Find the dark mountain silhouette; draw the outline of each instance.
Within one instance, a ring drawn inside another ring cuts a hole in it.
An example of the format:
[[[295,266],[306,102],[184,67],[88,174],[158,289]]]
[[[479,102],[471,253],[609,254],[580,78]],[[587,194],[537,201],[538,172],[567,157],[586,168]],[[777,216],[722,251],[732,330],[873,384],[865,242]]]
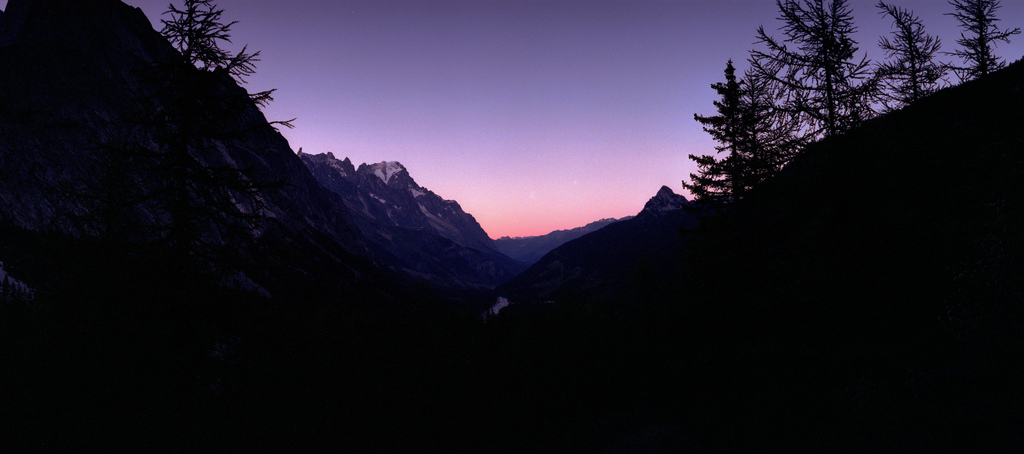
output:
[[[425,279],[438,284],[460,287],[476,287],[491,288],[512,278],[526,267],[501,253],[495,248],[494,243],[471,215],[464,212],[457,202],[443,199],[414,181],[406,168],[396,161],[360,165],[357,170],[349,159],[338,160],[331,153],[314,155],[300,153],[300,157],[321,184],[342,197],[347,210],[353,214],[355,222],[370,241],[393,256],[397,260],[392,265],[419,279]]]
[[[75,234],[90,234],[88,228],[77,224],[73,218],[87,215],[81,201],[91,194],[76,194],[69,188],[101,188],[100,154],[107,144],[135,140],[159,148],[162,144],[149,142],[147,126],[132,124],[131,108],[137,100],[158,97],[165,82],[149,70],[154,64],[175,60],[177,53],[140,11],[115,0],[60,1],[56,0],[11,0],[0,29],[0,134],[0,219],[12,225],[35,230],[59,231]],[[210,167],[243,168],[252,180],[284,183],[263,193],[265,219],[252,244],[237,244],[248,262],[232,265],[237,269],[258,267],[257,262],[269,260],[282,268],[280,273],[256,272],[242,279],[266,288],[295,284],[282,276],[295,272],[307,277],[335,275],[334,282],[354,282],[356,277],[382,273],[370,260],[389,256],[364,238],[339,196],[322,187],[292,150],[286,140],[270,127],[256,105],[249,103],[223,127],[240,133],[207,140],[201,160]],[[245,96],[245,92],[227,73],[214,71],[209,78],[211,90],[224,96]],[[137,232],[153,226],[166,216],[158,209],[139,204]],[[140,175],[132,178],[140,193],[157,193],[166,183]],[[280,261],[298,251],[310,255],[300,260]]]
[[[539,260],[550,251],[563,244],[586,234],[600,229],[611,223],[632,218],[627,217],[620,219],[604,219],[590,223],[584,226],[565,230],[559,230],[543,235],[527,237],[504,237],[494,240],[494,245],[499,251],[516,260],[531,265]]]
[[[704,395],[708,420],[738,428],[718,435],[722,441],[736,435],[747,440],[724,451],[750,448],[819,451],[842,445],[854,451],[892,450],[904,445],[922,451],[957,450],[996,452],[1018,449],[1024,442],[1019,431],[1003,431],[1005,421],[1017,419],[1024,396],[1012,382],[1024,375],[1018,359],[1024,351],[1024,310],[1021,305],[1024,216],[1024,137],[1020,133],[1024,115],[1024,62],[984,78],[940,91],[897,112],[878,117],[845,134],[813,144],[777,177],[752,193],[728,215],[709,220],[693,239],[679,297],[681,330],[690,330],[708,350],[709,381],[742,381],[742,386]],[[759,416],[738,419],[733,412]]]
[[[633,218],[616,222],[557,247],[498,291],[517,302],[545,301],[569,298],[584,300],[630,299],[633,292],[647,292],[650,286],[667,279],[673,281],[685,251],[685,231],[696,227],[696,216],[683,208],[688,200],[663,186],[657,194],[648,201],[643,209]]]

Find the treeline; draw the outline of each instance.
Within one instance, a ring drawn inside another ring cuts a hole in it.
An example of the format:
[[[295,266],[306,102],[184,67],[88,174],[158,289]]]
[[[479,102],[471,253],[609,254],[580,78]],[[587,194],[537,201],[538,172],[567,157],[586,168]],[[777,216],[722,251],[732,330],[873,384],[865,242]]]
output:
[[[976,79],[1006,66],[1006,61],[995,54],[995,45],[1021,32],[1020,28],[999,29],[997,13],[1001,6],[998,0],[950,0],[953,11],[947,14],[957,19],[962,31],[954,52],[941,52],[941,40],[925,31],[922,21],[911,11],[880,0],[876,6],[881,14],[892,20],[893,34],[878,39],[886,59],[876,63],[858,54],[853,13],[846,0],[776,0],[783,38],[776,38],[760,26],[756,33],[758,47],[749,52],[748,69],[738,78],[732,59],[726,64],[725,81],[711,85],[720,98],[714,102],[717,113],[709,116],[693,115],[718,144],[714,155],[689,155],[699,169],[682,183],[701,207],[719,209],[745,197],[746,193],[774,175],[809,143],[839,135],[878,115],[900,109],[948,85],[948,75],[953,72],[962,82]],[[961,65],[937,60],[941,54],[962,59]]]

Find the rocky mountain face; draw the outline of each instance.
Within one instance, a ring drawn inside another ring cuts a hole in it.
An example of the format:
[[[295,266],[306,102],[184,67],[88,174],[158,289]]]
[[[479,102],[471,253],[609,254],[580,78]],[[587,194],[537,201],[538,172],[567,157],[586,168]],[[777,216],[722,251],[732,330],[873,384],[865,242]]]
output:
[[[154,133],[156,126],[133,122],[132,113],[143,100],[157,106],[174,102],[169,83],[151,68],[179,58],[177,52],[154,28],[141,11],[115,0],[11,0],[0,24],[0,152],[0,221],[23,228],[68,232],[76,235],[96,233],[74,221],[89,212],[85,201],[95,201],[112,166],[104,153],[114,146],[130,145],[154,156],[165,152],[167,145]],[[243,104],[223,127],[236,133],[202,139],[202,148],[191,151],[208,168],[245,169],[247,179],[282,183],[263,191],[262,226],[251,233],[258,243],[238,246],[262,250],[259,243],[289,244],[290,251],[308,251],[309,257],[282,265],[278,251],[264,258],[306,276],[330,269],[350,277],[335,276],[341,282],[374,272],[375,267],[363,258],[377,255],[357,228],[339,196],[321,186],[279,133],[274,130],[254,103]],[[123,168],[121,182],[140,194],[153,194],[171,187],[168,179],[142,172],[153,167],[153,158],[143,156]],[[246,92],[223,70],[201,74],[201,90],[223,98],[247,98]],[[139,231],[150,228],[166,219],[160,207],[139,203],[131,207]],[[222,238],[215,230],[209,237]]]
[[[535,302],[577,298],[584,301],[617,300],[631,300],[636,294],[649,290],[652,284],[660,282],[673,282],[678,278],[680,259],[685,250],[686,232],[697,226],[697,215],[683,208],[689,201],[663,186],[657,194],[648,201],[638,215],[630,219],[616,222],[557,247],[505,286],[500,287],[498,292],[514,302]]]
[[[662,186],[658,193],[647,202],[643,210],[641,211],[640,216],[646,216],[650,215],[655,216],[678,210],[689,203],[685,196],[675,194],[668,186]]]
[[[368,238],[397,259],[393,266],[419,277],[424,277],[450,285],[474,287],[491,287],[505,282],[526,267],[497,251],[493,242],[471,214],[465,213],[457,202],[444,199],[431,191],[418,185],[404,166],[397,162],[385,162],[355,166],[349,159],[339,160],[331,153],[313,155],[299,152],[299,156],[321,184],[342,197],[346,209],[354,214],[354,220]]]
[[[316,178],[327,188],[343,196],[349,209],[381,223],[411,228],[423,229],[466,246],[482,250],[493,250],[495,245],[473,216],[464,212],[458,202],[444,199],[429,190],[418,185],[404,166],[397,162],[384,162],[373,164],[361,164],[357,169],[349,159],[339,160],[330,153],[313,155],[302,153],[300,157]]]
[[[620,219],[604,219],[590,223],[584,226],[571,229],[554,231],[545,235],[526,237],[503,237],[494,241],[496,249],[514,259],[531,265],[537,262],[550,251],[567,242],[602,228],[612,223],[633,218],[631,216]]]

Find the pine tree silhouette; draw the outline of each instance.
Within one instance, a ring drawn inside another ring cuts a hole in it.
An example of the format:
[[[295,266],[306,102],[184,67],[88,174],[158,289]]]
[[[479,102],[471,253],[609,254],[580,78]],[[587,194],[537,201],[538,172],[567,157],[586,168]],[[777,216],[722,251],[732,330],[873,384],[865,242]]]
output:
[[[883,36],[879,40],[879,47],[884,50],[888,61],[879,64],[876,70],[880,85],[879,95],[887,109],[894,110],[927,96],[940,88],[940,82],[948,71],[949,65],[934,60],[941,47],[941,40],[926,33],[920,19],[910,11],[885,3],[880,0],[876,6],[882,15],[892,18],[894,28],[892,39]]]
[[[758,42],[768,49],[752,51],[752,67],[762,75],[784,85],[790,94],[787,108],[802,115],[809,135],[831,137],[847,130],[873,115],[869,100],[876,86],[869,72],[870,62],[865,56],[856,61],[857,43],[852,36],[856,30],[851,11],[845,0],[805,0],[801,3],[794,0],[775,0],[783,22],[782,30],[786,37],[783,41],[768,35],[763,26],[757,30]]]
[[[963,30],[957,42],[963,48],[948,54],[963,59],[965,66],[954,69],[962,81],[972,80],[1003,68],[1006,66],[1005,60],[995,55],[994,48],[998,41],[1009,43],[1011,36],[1021,33],[1020,27],[1001,31],[996,24],[999,20],[996,16],[996,11],[1002,7],[998,0],[951,0],[950,5],[954,7],[954,12],[946,14],[955,18]]]

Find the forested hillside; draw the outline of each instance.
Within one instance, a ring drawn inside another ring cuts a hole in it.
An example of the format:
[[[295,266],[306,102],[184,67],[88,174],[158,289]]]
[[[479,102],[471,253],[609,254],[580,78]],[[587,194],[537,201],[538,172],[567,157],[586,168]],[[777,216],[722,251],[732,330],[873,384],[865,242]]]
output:
[[[1019,132],[1024,110],[1024,65],[1018,63],[988,77],[939,92],[904,109],[872,120],[844,135],[813,144],[775,179],[751,194],[728,215],[708,219],[691,244],[685,297],[687,328],[703,332],[712,353],[711,373],[721,383],[735,383],[707,396],[709,408],[718,408],[723,421],[734,419],[737,438],[750,427],[761,427],[763,441],[780,440],[788,432],[794,445],[816,450],[832,446],[855,446],[864,451],[914,445],[915,449],[1001,450],[1020,445],[1019,417],[1022,395],[1010,384],[1021,378],[1020,358],[1024,350],[1021,264],[1024,221],[1024,139]]]

